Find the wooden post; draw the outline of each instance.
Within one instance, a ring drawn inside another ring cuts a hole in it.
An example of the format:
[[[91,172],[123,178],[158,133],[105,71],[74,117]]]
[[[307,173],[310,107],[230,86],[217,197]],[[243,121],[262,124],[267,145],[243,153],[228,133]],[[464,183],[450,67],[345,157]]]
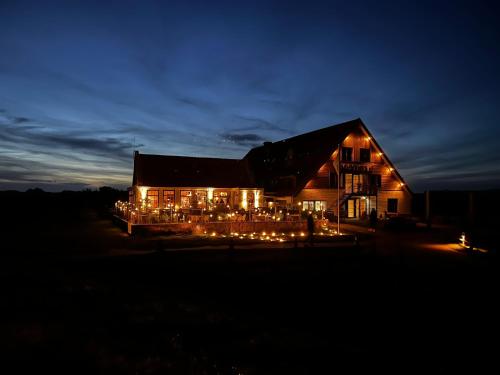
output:
[[[425,191],[425,217],[427,225],[427,228],[431,229],[430,202],[430,191]]]
[[[469,247],[471,252],[473,251],[474,247],[473,248],[474,234],[474,192],[470,191],[472,192],[469,192],[468,201],[468,213],[469,235]]]
[[[340,154],[341,151],[340,146],[340,142],[338,145],[337,159],[338,159],[337,180],[337,235],[340,235],[340,159],[341,155]]]

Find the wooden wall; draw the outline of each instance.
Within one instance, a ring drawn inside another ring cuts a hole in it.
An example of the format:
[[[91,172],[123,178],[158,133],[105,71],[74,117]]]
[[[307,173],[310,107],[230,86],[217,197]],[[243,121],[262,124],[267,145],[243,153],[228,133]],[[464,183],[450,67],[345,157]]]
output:
[[[381,150],[377,149],[374,143],[362,129],[350,134],[346,138],[342,144],[343,147],[351,147],[353,150],[352,157],[353,165],[362,165],[370,168],[372,174],[379,174],[381,177],[381,186],[378,190],[377,198],[378,208],[378,213],[384,213],[387,209],[387,199],[392,198],[398,199],[398,213],[407,214],[411,214],[411,195],[405,187],[401,186],[401,182],[386,159],[385,155],[380,155]],[[330,158],[317,172],[315,176],[307,183],[305,187],[294,199],[295,202],[306,200],[326,200],[328,208],[332,208],[336,207],[337,197],[337,189],[333,188],[329,189],[329,176],[330,172],[337,173],[336,169],[338,165],[338,153],[336,149]],[[370,162],[364,163],[360,163],[360,148],[370,148]],[[340,193],[342,198],[343,193],[343,188]],[[352,164],[347,161],[344,165]]]

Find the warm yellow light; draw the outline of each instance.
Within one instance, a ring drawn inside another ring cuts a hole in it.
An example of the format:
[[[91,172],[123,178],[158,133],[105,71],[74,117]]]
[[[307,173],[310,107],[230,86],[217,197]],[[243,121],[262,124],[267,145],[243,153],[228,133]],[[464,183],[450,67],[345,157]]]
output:
[[[301,237],[305,236],[304,232],[301,232],[300,235]]]
[[[143,186],[139,186],[141,187],[138,187],[139,193],[140,191],[141,199],[144,200],[145,200],[147,196],[148,187]]]
[[[255,192],[254,190],[254,206],[256,207],[260,207],[260,191],[256,190]]]
[[[369,141],[371,140],[371,137],[367,136],[369,137],[366,137],[366,140]]]
[[[274,233],[273,231],[271,235],[274,237],[276,235],[275,231]]]
[[[378,155],[380,157],[384,154],[381,152],[379,152]]]
[[[401,187],[405,185],[402,181],[400,184]]]
[[[247,192],[246,190],[242,190],[242,193],[241,198],[242,196],[241,203],[241,207],[246,210],[248,205],[247,196]]]
[[[461,238],[460,236],[460,241],[462,246],[466,246],[465,245],[466,240],[465,233],[462,233]]]
[[[215,237],[216,236],[216,232],[212,232],[211,236]]]

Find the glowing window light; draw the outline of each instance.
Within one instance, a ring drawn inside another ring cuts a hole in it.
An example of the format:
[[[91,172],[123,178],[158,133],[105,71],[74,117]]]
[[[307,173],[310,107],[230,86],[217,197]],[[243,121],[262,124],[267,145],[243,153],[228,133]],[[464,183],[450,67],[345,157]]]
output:
[[[246,210],[248,206],[247,196],[247,192],[246,190],[242,190],[242,196],[241,194],[242,199],[241,200],[241,204],[242,208]]]
[[[260,191],[256,190],[254,192],[254,206],[256,207],[260,207]]]
[[[139,193],[140,191],[141,199],[144,200],[145,200],[147,196],[147,192],[149,188],[149,187],[144,186],[140,186],[139,188],[138,186]]]

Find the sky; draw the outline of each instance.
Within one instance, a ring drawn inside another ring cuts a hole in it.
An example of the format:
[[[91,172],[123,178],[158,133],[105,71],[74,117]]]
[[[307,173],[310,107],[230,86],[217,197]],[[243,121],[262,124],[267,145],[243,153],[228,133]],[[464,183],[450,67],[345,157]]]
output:
[[[362,119],[412,189],[417,192],[432,189],[487,189],[500,187],[500,14],[494,1],[341,1],[337,2],[209,1],[18,1],[0,0],[0,190],[38,188],[49,191],[93,189],[103,185],[124,188],[131,185],[134,148],[144,153],[212,157],[242,158],[251,147],[357,118]]]

